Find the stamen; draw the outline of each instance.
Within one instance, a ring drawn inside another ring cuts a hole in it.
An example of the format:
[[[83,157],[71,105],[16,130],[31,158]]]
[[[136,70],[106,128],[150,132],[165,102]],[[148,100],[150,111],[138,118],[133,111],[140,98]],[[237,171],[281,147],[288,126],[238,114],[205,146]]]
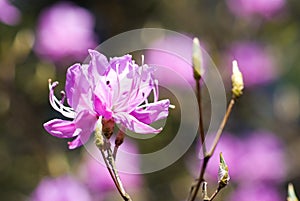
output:
[[[66,117],[71,118],[75,118],[76,113],[75,112],[73,109],[74,108],[64,106],[61,101],[63,100],[58,100],[54,94],[54,90],[58,83],[57,81],[51,84],[51,79],[48,80],[49,84],[49,98],[50,104],[55,110],[59,112]]]
[[[66,95],[64,91],[59,92],[61,93],[61,97],[62,97],[60,101],[61,104],[63,104],[65,100]]]

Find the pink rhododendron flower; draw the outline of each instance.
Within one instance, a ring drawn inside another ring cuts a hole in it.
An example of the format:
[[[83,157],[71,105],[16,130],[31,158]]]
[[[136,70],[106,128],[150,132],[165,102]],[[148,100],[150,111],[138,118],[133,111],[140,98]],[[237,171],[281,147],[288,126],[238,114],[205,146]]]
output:
[[[85,201],[92,201],[92,198],[90,194],[83,184],[82,184],[74,178],[70,176],[61,176],[63,177],[55,178],[44,178],[39,184],[31,196],[30,201],[72,201],[76,200]]]
[[[20,20],[21,15],[19,10],[10,3],[10,1],[6,0],[0,0],[0,22],[2,22],[8,25],[17,25]]]
[[[236,189],[234,189],[228,199],[225,200],[230,201],[252,201],[256,200],[265,201],[279,201],[284,200],[284,197],[279,193],[277,188],[268,183],[264,184],[266,183],[256,182],[258,183],[247,184],[238,186]],[[259,169],[259,167],[256,168]]]
[[[271,17],[281,10],[284,6],[286,2],[286,0],[226,0],[227,4],[231,12],[236,15],[242,17],[250,17],[254,15],[259,15],[266,18],[270,18]]]
[[[69,148],[72,149],[79,147],[86,142],[91,134],[95,129],[96,122],[102,118],[108,120],[112,119],[114,122],[131,131],[144,134],[149,133],[159,133],[161,129],[156,129],[148,125],[153,122],[168,116],[169,100],[164,100],[158,101],[158,81],[153,78],[154,67],[146,65],[138,66],[132,59],[130,55],[126,55],[121,57],[114,57],[108,61],[106,57],[100,53],[94,50],[89,50],[91,59],[89,64],[75,64],[69,68],[67,72],[65,90],[68,104],[72,107],[63,106],[64,97],[59,101],[54,94],[54,90],[58,83],[49,81],[49,87],[50,91],[49,95],[50,103],[54,109],[58,111],[66,117],[73,119],[73,120],[54,119],[44,124],[45,129],[52,135],[61,138],[68,138],[77,137],[71,142],[69,142]],[[147,98],[152,91],[154,95],[154,102],[149,104]]]
[[[195,86],[195,80],[193,75],[192,58],[192,53],[193,39],[187,36],[183,37],[176,36],[170,35],[172,36],[167,36],[161,39],[157,40],[151,44],[146,52],[146,57],[145,59],[146,63],[157,66],[160,70],[161,73],[157,74],[158,79],[159,79],[162,86],[167,85],[172,85],[181,88],[183,87],[180,80],[184,79],[187,82],[192,86]],[[205,71],[207,60],[206,62],[205,57],[203,57],[203,67]],[[201,48],[203,48],[202,43],[201,44]],[[170,75],[172,76],[166,76],[166,74]]]
[[[281,141],[277,138],[275,134],[265,131],[259,131],[249,134],[246,142],[244,155],[240,158],[239,165],[241,170],[239,179],[245,181],[254,183],[258,181],[264,181],[279,182],[283,181],[286,175],[287,171],[287,166],[285,162],[285,156],[284,147]]]
[[[93,30],[94,30],[95,20],[93,15],[89,11],[70,2],[59,2],[48,8],[42,11],[39,17],[37,25],[36,36],[36,43],[34,49],[37,54],[42,57],[56,62],[68,59],[72,60],[71,61],[83,59],[86,55],[86,50],[89,48],[94,48],[97,44],[96,40],[96,36]]]

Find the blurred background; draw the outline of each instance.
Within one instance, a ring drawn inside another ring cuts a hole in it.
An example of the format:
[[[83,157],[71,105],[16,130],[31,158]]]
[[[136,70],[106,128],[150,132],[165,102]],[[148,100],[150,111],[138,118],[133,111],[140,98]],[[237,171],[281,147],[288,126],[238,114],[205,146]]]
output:
[[[198,36],[205,49],[211,56],[223,78],[230,99],[230,87],[231,59],[237,59],[245,80],[245,89],[244,94],[235,106],[217,150],[222,152],[229,166],[231,177],[230,185],[222,191],[216,200],[239,201],[257,200],[266,201],[286,200],[287,183],[291,182],[295,185],[296,191],[300,192],[300,127],[300,78],[300,59],[299,55],[300,39],[300,2],[296,0],[194,0],[181,1],[159,0],[135,1],[131,0],[93,1],[13,0],[0,0],[0,167],[0,200],[14,201],[21,200],[81,200],[121,200],[113,186],[105,169],[89,156],[84,148],[68,151],[67,140],[52,137],[43,128],[43,123],[53,118],[61,116],[50,107],[48,100],[48,78],[60,81],[61,90],[64,86],[66,69],[75,62],[82,62],[87,55],[87,49],[97,47],[100,43],[117,34],[134,29],[148,27],[169,29],[191,36]],[[150,201],[155,200],[185,200],[191,185],[198,174],[200,161],[198,157],[199,147],[195,138],[195,143],[181,159],[164,170],[144,175],[121,175],[128,190],[134,200]],[[176,109],[171,111],[164,134],[141,142],[127,137],[124,145],[138,153],[150,151],[167,145],[173,138],[172,134],[176,131],[180,114]],[[210,160],[207,176],[209,191],[213,192],[217,185],[218,154]],[[177,39],[172,39],[169,43],[180,44]],[[142,161],[132,161],[138,168]],[[166,55],[154,55],[161,58]],[[151,53],[145,55],[151,58]],[[123,161],[124,166],[129,161]]]

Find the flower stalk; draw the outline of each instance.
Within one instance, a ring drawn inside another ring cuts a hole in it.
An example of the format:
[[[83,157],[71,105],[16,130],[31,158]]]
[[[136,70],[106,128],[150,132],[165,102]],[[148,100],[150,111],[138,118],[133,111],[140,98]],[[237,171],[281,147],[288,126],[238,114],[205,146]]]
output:
[[[132,201],[132,200],[129,195],[126,191],[119,176],[118,172],[115,165],[115,159],[113,156],[112,149],[111,151],[109,139],[106,138],[103,131],[103,125],[98,123],[97,124],[95,131],[95,143],[101,153],[102,156],[106,166],[113,181],[119,193],[123,199],[125,201]]]

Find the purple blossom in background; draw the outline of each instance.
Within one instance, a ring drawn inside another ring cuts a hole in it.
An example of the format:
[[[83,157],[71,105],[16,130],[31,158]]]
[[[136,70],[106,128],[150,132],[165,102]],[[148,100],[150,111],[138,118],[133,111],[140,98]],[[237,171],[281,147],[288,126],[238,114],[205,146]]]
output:
[[[284,148],[279,139],[272,133],[264,131],[258,131],[256,132],[246,134],[244,138],[234,136],[228,133],[223,133],[220,141],[216,148],[215,152],[211,159],[207,168],[207,174],[213,179],[217,180],[217,176],[219,164],[219,153],[222,152],[229,168],[229,173],[231,178],[231,182],[247,183],[268,182],[279,182],[283,181],[286,175],[287,167],[286,168]],[[199,148],[200,158],[202,152]],[[198,168],[199,164],[195,167]],[[207,139],[208,143],[209,139]]]
[[[192,55],[192,39],[189,40],[186,38],[175,36],[168,36],[156,41],[150,45],[149,50],[147,50],[145,59],[146,63],[157,66],[158,68],[162,67],[174,71],[173,75],[177,74],[180,76],[193,86],[195,85],[195,81],[193,75],[193,69],[191,64],[192,60],[191,61]],[[163,68],[162,69],[161,73],[157,74],[157,77],[162,85],[169,84],[173,85],[178,86],[180,82],[178,82],[179,77],[175,76],[165,76],[171,74],[167,69],[164,73]]]
[[[279,194],[278,189],[274,188],[273,186],[269,184],[259,183],[255,183],[251,185],[239,185],[236,190],[235,188],[229,197],[230,198],[225,200],[230,201],[253,201],[257,200],[262,201],[280,201],[285,200],[283,196]]]
[[[226,62],[225,60],[226,67],[231,68],[231,60],[237,60],[239,64],[240,69],[243,74],[244,81],[246,87],[269,83],[272,81],[278,76],[278,72],[273,55],[269,52],[267,48],[257,43],[253,42],[241,42],[237,43],[234,43],[229,49],[226,54]]]
[[[283,146],[281,142],[273,133],[263,131],[260,131],[249,134],[248,138],[246,139],[244,147],[245,147],[244,155],[240,158],[239,165],[241,170],[240,175],[240,180],[247,182],[254,181],[252,182],[261,181],[267,181],[278,182],[283,181],[286,175],[286,169],[285,156]]]
[[[89,50],[91,59],[89,64],[75,64],[68,69],[66,77],[65,91],[66,91],[67,102],[71,107],[63,106],[64,99],[58,100],[54,94],[54,90],[58,83],[49,81],[49,87],[50,91],[49,96],[51,106],[66,117],[73,119],[72,121],[59,119],[54,119],[44,124],[45,129],[52,135],[61,138],[68,138],[77,137],[71,142],[69,142],[69,148],[72,149],[76,148],[87,142],[91,134],[95,129],[96,122],[102,118],[108,120],[112,119],[114,122],[131,131],[144,134],[151,133],[159,133],[161,129],[156,129],[148,125],[155,121],[168,117],[169,99],[158,101],[158,81],[153,78],[153,74],[154,68],[147,65],[137,66],[129,54],[121,57],[115,57],[108,61],[106,57],[100,53],[94,50]],[[147,99],[152,91],[154,95],[154,102],[149,104]]]
[[[91,196],[88,191],[84,186],[84,185],[70,176],[61,176],[63,177],[55,178],[46,178],[41,181],[31,196],[30,201],[73,201],[77,200],[84,201],[90,201],[92,200]]]
[[[285,0],[227,0],[226,2],[231,12],[236,15],[240,17],[250,17],[255,15],[259,15],[266,18],[269,18],[273,16],[280,11],[281,11],[285,4]]]
[[[64,59],[81,60],[86,57],[86,53],[87,49],[95,47],[97,43],[95,33],[93,32],[95,21],[94,17],[89,11],[74,4],[69,2],[61,2],[43,10],[39,17],[37,26],[36,35],[36,39],[35,50],[37,54],[44,58],[54,61],[60,61]]]
[[[103,192],[111,191],[115,189],[115,186],[106,168],[104,163],[100,164],[97,160],[93,158],[89,155],[86,155],[83,162],[80,167],[79,174],[92,192],[103,198],[104,196]],[[139,173],[139,165],[140,167],[138,156],[131,160],[129,160],[125,157],[123,157],[122,153],[123,151],[135,154],[137,154],[138,150],[134,143],[127,139],[122,145],[119,149],[116,160],[116,164],[117,168],[120,167],[124,168],[124,166],[128,166],[133,167],[136,173]],[[123,182],[124,186],[126,186],[126,189],[132,190],[133,189],[138,189],[142,184],[142,176],[137,174],[130,174],[124,173],[120,171],[119,173],[120,177]]]
[[[15,25],[19,23],[21,16],[21,15],[20,11],[7,0],[0,0],[0,22],[2,22],[8,25]]]
[[[230,177],[234,180],[240,175],[242,170],[241,169],[239,165],[239,163],[244,153],[244,149],[243,151],[244,146],[243,142],[238,138],[229,133],[224,132],[221,139],[218,144],[216,148],[215,153],[211,158],[209,162],[209,164],[207,168],[207,174],[212,178],[216,180],[217,180],[216,174],[217,175],[218,175],[219,163],[219,155],[221,151],[225,160],[229,167],[229,171]]]

